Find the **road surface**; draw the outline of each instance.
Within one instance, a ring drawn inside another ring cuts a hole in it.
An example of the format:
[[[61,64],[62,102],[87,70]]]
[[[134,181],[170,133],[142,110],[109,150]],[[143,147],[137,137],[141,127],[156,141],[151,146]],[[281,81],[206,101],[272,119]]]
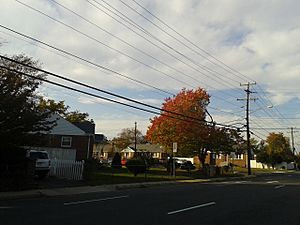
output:
[[[233,181],[210,183],[187,184],[135,189],[118,191],[47,198],[0,201],[0,225],[58,225],[77,224],[98,225],[102,224],[111,225],[217,225],[300,225],[300,174],[293,173],[267,175],[243,181]]]

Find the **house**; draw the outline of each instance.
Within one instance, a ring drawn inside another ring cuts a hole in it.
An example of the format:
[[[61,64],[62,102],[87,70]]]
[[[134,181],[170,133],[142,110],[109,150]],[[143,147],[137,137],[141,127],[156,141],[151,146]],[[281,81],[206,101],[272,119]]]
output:
[[[56,124],[45,136],[44,142],[42,146],[36,146],[33,148],[47,150],[51,159],[55,158],[59,159],[72,160],[84,160],[88,159],[92,157],[92,153],[94,140],[94,134],[95,124],[86,120],[80,129],[79,124],[75,125],[58,115],[54,114],[49,120],[51,121],[56,120]]]
[[[147,154],[152,158],[157,159],[161,159],[166,158],[166,154],[163,147],[157,144],[137,144],[136,147],[136,151],[133,149],[135,149],[135,145],[133,143],[126,148],[121,151],[121,156],[122,158],[129,159],[133,157],[137,154]]]
[[[103,152],[104,148],[107,143],[107,137],[102,134],[95,134],[94,138],[93,153],[93,158],[99,159],[104,157]]]
[[[219,166],[223,166],[227,165],[232,164],[236,166],[247,168],[247,154],[239,154],[235,153],[227,154],[218,153],[220,154],[213,153],[210,151],[208,151],[207,154],[205,161],[206,164]],[[200,162],[197,156],[195,156],[194,159],[195,164],[200,164]]]
[[[102,159],[106,160],[113,157],[116,152],[120,152],[121,150],[116,147],[113,142],[108,142],[107,140],[103,139],[102,139],[98,137],[94,144],[93,149],[93,158],[98,159],[98,160]],[[99,143],[99,140],[103,140],[101,141]],[[105,135],[104,137],[106,138]]]

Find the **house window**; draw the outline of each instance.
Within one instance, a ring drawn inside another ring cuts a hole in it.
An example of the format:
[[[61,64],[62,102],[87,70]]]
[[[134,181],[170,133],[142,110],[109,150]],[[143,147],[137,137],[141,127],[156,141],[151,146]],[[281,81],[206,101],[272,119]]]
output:
[[[71,147],[72,139],[72,137],[63,136],[61,140],[61,147]]]
[[[217,154],[216,156],[216,160],[217,159],[221,160],[222,159],[222,155],[221,154]]]
[[[243,154],[236,154],[235,157],[235,159],[243,159]]]

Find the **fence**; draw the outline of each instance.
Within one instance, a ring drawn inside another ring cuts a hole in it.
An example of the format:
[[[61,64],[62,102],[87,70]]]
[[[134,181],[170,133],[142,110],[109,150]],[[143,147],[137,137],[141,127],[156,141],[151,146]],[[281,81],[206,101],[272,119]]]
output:
[[[60,177],[61,178],[65,178],[73,180],[82,180],[83,178],[84,163],[83,159],[82,161],[62,160],[54,159],[55,160],[51,160],[51,167],[49,175],[52,176]]]

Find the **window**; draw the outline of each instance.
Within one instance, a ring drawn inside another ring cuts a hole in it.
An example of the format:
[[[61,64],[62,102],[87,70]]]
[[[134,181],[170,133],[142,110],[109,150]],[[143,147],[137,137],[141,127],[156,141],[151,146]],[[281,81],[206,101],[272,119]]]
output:
[[[243,154],[235,154],[235,159],[243,159]]]
[[[216,159],[222,160],[220,159],[222,159],[222,155],[220,154],[216,154]]]
[[[69,137],[63,136],[61,140],[61,147],[71,147],[72,139],[72,137]]]

